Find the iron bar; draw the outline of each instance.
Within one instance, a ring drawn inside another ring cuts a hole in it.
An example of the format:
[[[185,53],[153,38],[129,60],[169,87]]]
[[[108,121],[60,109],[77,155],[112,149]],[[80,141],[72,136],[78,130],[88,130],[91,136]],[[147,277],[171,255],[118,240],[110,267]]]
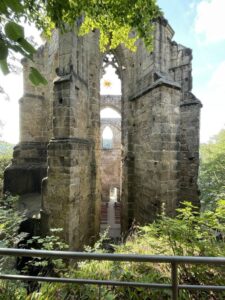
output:
[[[132,287],[149,288],[153,288],[157,289],[160,288],[171,289],[173,285],[167,284],[150,283],[132,282],[121,281],[107,280],[100,280],[84,279],[66,278],[46,277],[36,276],[16,275],[0,274],[0,279],[11,280],[31,281],[50,282],[64,283],[85,284],[103,285],[110,286],[121,286]]]
[[[98,286],[99,291],[98,300],[101,300],[101,285]]]
[[[225,291],[225,286],[221,286],[209,285],[191,285],[181,284],[183,285],[178,285],[178,289],[193,290],[203,290],[208,291],[206,290],[211,291]]]
[[[178,280],[177,267],[177,263],[171,263],[171,274],[172,290],[172,299],[174,300],[178,300]]]
[[[14,275],[6,274],[0,274],[0,279],[9,280],[35,281],[46,282],[72,283],[77,284],[93,284],[99,286],[99,294],[101,298],[101,285],[112,286],[116,286],[137,287],[155,289],[170,289],[172,292],[172,300],[178,300],[178,293],[180,289],[191,290],[204,290],[225,291],[225,286],[205,285],[189,285],[185,284],[181,285],[178,282],[178,264],[213,264],[217,266],[225,265],[225,257],[200,257],[178,256],[157,256],[147,255],[125,254],[88,253],[83,252],[61,251],[32,250],[22,249],[14,249],[0,248],[0,256],[34,257],[55,258],[64,258],[80,260],[97,260],[120,261],[163,263],[171,263],[171,284],[151,283],[133,282],[110,280],[96,280],[88,279],[66,278],[47,277],[35,276]]]
[[[51,282],[63,283],[86,284],[100,285],[113,286],[118,286],[137,287],[144,288],[165,289],[172,289],[172,285],[170,284],[147,283],[133,282],[120,281],[106,280],[100,280],[82,279],[64,278],[48,277],[34,276],[18,275],[0,274],[0,279],[7,280],[15,280],[28,281]],[[225,291],[225,286],[205,285],[188,285],[182,284],[184,285],[178,285],[178,289],[197,290],[208,290],[221,291]]]
[[[208,264],[225,265],[225,257],[216,257],[182,256],[174,256],[152,255],[125,254],[92,253],[84,252],[62,251],[33,250],[21,249],[17,249],[9,248],[11,249],[4,248],[0,248],[0,256],[2,255],[24,257],[45,257],[64,258],[82,260],[96,260],[119,261],[146,262],[172,263],[185,264]]]

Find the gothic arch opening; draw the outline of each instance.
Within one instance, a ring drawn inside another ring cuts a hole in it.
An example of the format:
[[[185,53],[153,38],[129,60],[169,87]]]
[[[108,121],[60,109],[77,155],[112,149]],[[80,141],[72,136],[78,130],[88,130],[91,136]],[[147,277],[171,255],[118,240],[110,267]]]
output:
[[[108,104],[104,109],[104,104],[102,105],[100,113],[100,117],[101,119],[106,118],[121,118],[121,114],[119,109],[114,106],[112,102],[111,104]]]
[[[109,236],[113,238],[120,237],[121,226],[120,223],[120,207],[121,179],[121,81],[118,75],[118,70],[119,66],[114,55],[110,53],[105,55],[103,59],[102,70],[102,77],[100,81],[100,100],[101,98],[100,107],[101,107],[100,114],[100,126],[101,154],[100,163],[101,185],[101,231],[103,231],[107,228],[109,228]]]
[[[100,94],[103,95],[121,95],[121,87],[122,83],[120,77],[120,71],[119,64],[114,54],[110,53],[103,55],[103,58],[101,72],[100,77],[101,75],[100,84]]]
[[[102,134],[102,149],[107,150],[105,149],[111,150],[113,147],[113,133],[112,129],[108,126],[106,126],[103,131]]]

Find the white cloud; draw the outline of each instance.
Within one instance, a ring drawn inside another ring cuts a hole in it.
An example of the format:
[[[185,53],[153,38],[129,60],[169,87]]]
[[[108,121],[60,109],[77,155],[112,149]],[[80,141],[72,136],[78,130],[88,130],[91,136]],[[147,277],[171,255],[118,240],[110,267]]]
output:
[[[225,73],[225,61],[223,61],[215,70],[212,74],[211,78],[207,86],[206,86],[200,90],[195,90],[196,96],[202,101],[203,105],[201,113],[201,142],[208,142],[209,138],[216,134],[223,128],[225,128],[225,87],[224,83]]]
[[[217,68],[212,75],[210,82],[210,86],[214,88],[225,91],[224,79],[225,75],[225,61],[223,61]]]
[[[197,6],[197,15],[195,21],[195,31],[196,33],[201,35],[205,42],[210,43],[225,40],[225,0],[202,0]]]

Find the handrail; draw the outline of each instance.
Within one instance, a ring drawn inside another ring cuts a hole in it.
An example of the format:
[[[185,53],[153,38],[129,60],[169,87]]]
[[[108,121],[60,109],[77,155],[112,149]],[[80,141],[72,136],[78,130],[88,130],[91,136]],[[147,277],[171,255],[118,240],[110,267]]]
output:
[[[182,264],[225,264],[225,257],[213,257],[191,256],[175,256],[153,255],[126,254],[99,253],[87,252],[64,251],[46,250],[30,250],[26,249],[6,248],[0,248],[0,255],[8,256],[39,257],[46,257],[44,258],[51,257],[57,258],[80,259],[100,260],[115,261],[122,261],[145,262],[173,263],[171,262]]]
[[[162,289],[168,289],[172,290],[172,300],[178,300],[178,292],[180,289],[193,290],[204,290],[225,291],[225,286],[205,285],[189,285],[185,284],[181,285],[178,282],[178,265],[183,264],[204,264],[225,265],[225,257],[205,257],[183,256],[174,256],[152,255],[126,254],[91,253],[67,251],[56,251],[36,250],[0,248],[0,256],[10,256],[25,257],[64,258],[82,260],[96,260],[119,261],[145,262],[160,263],[167,263],[171,264],[171,284],[150,283],[132,282],[109,280],[75,279],[77,278],[62,278],[50,277],[30,276],[18,275],[0,274],[0,279],[15,280],[49,282],[75,283],[78,284],[93,284],[101,286],[101,285],[122,286]]]

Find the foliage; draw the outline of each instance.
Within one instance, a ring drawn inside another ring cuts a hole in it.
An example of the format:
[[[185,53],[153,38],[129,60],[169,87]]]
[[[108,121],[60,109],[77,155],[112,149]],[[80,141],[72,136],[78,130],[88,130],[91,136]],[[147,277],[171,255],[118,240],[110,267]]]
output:
[[[0,199],[0,247],[13,248],[17,246],[20,241],[25,238],[27,234],[22,232],[18,234],[20,224],[24,219],[23,215],[17,210],[17,204],[18,198],[16,197],[8,196]],[[14,258],[5,256],[0,259],[0,270],[5,272],[10,271],[15,271],[14,268],[15,262]]]
[[[21,23],[21,21],[35,24],[37,28],[43,30],[46,36],[50,36],[52,29],[56,26],[62,30],[74,28],[74,22],[76,19],[79,29],[79,34],[84,35],[96,29],[100,30],[100,47],[103,52],[107,47],[112,48],[116,48],[120,43],[124,43],[129,49],[134,50],[135,46],[134,44],[137,38],[142,38],[149,49],[152,49],[153,26],[152,21],[161,14],[155,0],[94,0],[88,1],[84,0],[80,1],[74,0],[53,0],[49,1],[39,0],[1,0],[0,5],[0,68],[4,74],[9,74],[8,58],[11,53],[19,53],[23,56],[32,60],[33,55],[36,51],[32,44],[28,42],[24,34],[24,27]],[[29,77],[34,85],[42,84],[46,84],[47,82],[36,68],[31,68]]]
[[[0,198],[2,194],[3,180],[4,172],[5,168],[9,165],[12,157],[13,145],[6,142],[1,142],[0,140]]]
[[[24,287],[23,283],[19,282],[15,282],[3,280],[0,280],[0,300],[25,300],[27,296],[27,293],[25,288]]]
[[[21,222],[22,222],[24,218],[22,214],[17,211],[17,202],[18,198],[17,197],[7,196],[0,200],[0,222],[1,246],[8,247],[15,247],[23,236],[25,235],[18,235],[19,226]]]
[[[66,262],[61,259],[55,259],[49,258],[45,259],[41,258],[32,258],[26,264],[26,266],[23,270],[24,273],[31,272],[33,273],[35,268],[37,274],[41,276],[49,275],[60,276],[61,274],[66,272]],[[27,245],[32,249],[57,250],[67,250],[68,246],[60,237],[56,235],[62,231],[62,228],[50,229],[51,235],[44,236],[42,237],[38,236],[34,236],[27,241]]]
[[[201,194],[201,200],[202,208],[214,209],[217,201],[221,199],[225,199],[225,130],[222,130],[219,134],[214,137],[208,144],[202,144],[200,148],[200,170],[199,183]]]
[[[48,24],[44,21],[45,17],[41,17],[41,11],[39,11],[39,20],[38,22],[36,14],[39,7],[37,1],[33,1],[25,0],[27,1],[15,0],[1,0],[0,5],[0,68],[2,72],[6,75],[10,72],[9,65],[9,59],[10,55],[15,55],[15,53],[18,53],[24,57],[33,60],[33,55],[36,51],[32,44],[28,40],[25,36],[24,31],[24,26],[21,25],[22,21],[29,22],[36,22],[42,25],[46,32],[50,25],[49,21]],[[29,77],[33,84],[37,85],[40,84],[47,84],[47,82],[37,69],[34,68],[30,70],[30,75]]]
[[[147,226],[141,227],[130,237],[124,245],[115,246],[117,253],[121,253],[163,255],[183,255],[206,256],[225,256],[224,238],[225,234],[225,201],[218,201],[215,212],[206,211],[200,215],[190,203],[184,203],[184,208],[178,210],[178,216],[174,218],[162,216],[160,220]],[[70,277],[77,278],[106,279],[130,281],[170,283],[170,267],[166,264],[138,263],[130,262],[90,261],[83,261],[70,268],[69,273]],[[159,299],[171,299],[170,291],[138,288],[110,287],[101,287],[101,291],[96,286],[82,285],[43,284],[39,292],[32,293],[29,299],[49,300],[68,299],[78,299],[83,300],[94,299],[98,299],[100,291],[102,299],[150,299],[154,300]],[[179,282],[189,284],[207,284],[224,285],[225,270],[221,267],[198,265],[197,266],[181,265],[179,271]],[[179,295],[179,299],[183,300],[188,299],[196,300],[215,299],[221,300],[225,297],[224,293],[211,292],[209,297],[209,292],[199,291],[180,291]],[[98,242],[93,249],[88,248],[88,251],[99,251],[101,242]]]
[[[69,247],[58,237],[53,234],[60,232],[62,229],[53,229],[51,235],[45,237],[35,236],[27,240],[28,233],[22,232],[18,233],[21,223],[24,219],[24,217],[17,209],[17,197],[8,196],[0,200],[0,247],[17,248],[20,242],[25,243],[29,246],[34,249],[57,250],[64,250]],[[12,257],[3,256],[0,260],[0,272],[12,274],[16,274],[19,272],[16,268],[16,261],[20,268],[25,265],[21,271],[26,275],[40,275],[44,276],[48,275],[59,276],[66,271],[66,262],[61,259],[57,259],[21,258],[16,259]],[[34,287],[38,288],[37,284],[28,285],[21,282],[15,282],[0,280],[0,300],[6,300],[10,299],[15,300],[22,300],[27,299],[27,292]]]
[[[14,247],[27,235],[23,233],[18,234],[19,226],[24,219],[22,215],[18,212],[16,208],[17,204],[17,197],[8,196],[3,199],[0,199],[0,247]],[[26,297],[26,290],[23,283],[19,282],[13,282],[2,280],[0,280],[0,300],[24,300]],[[15,258],[5,256],[0,259],[0,272],[14,274],[18,273],[15,268]]]
[[[152,38],[153,30],[152,21],[161,14],[160,10],[157,5],[155,0],[107,0],[75,1],[77,0],[69,1],[70,0],[64,1],[54,0],[47,3],[47,14],[52,21],[58,26],[63,29],[65,29],[64,22],[73,27],[75,19],[83,21],[79,33],[83,35],[86,34],[92,30],[99,29],[100,33],[100,47],[102,51],[106,50],[106,47],[112,48],[116,48],[120,43],[124,43],[127,48],[134,50],[135,48],[134,43],[138,37],[143,39],[147,47],[152,48]]]

